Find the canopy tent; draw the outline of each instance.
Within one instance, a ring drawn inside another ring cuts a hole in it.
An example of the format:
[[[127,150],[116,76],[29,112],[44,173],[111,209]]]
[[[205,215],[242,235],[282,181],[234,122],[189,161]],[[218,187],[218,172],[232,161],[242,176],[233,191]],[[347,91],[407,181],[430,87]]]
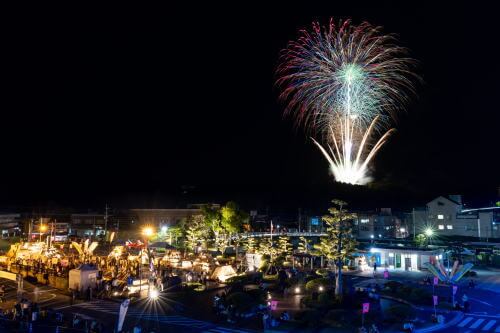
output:
[[[85,291],[89,287],[94,288],[96,287],[96,283],[98,271],[94,266],[83,264],[77,268],[69,271],[69,288],[75,290]]]
[[[229,265],[224,265],[226,266],[220,266],[216,267],[211,275],[211,279],[216,280],[220,280],[218,281],[224,282],[228,279],[232,277],[237,275],[233,267]]]

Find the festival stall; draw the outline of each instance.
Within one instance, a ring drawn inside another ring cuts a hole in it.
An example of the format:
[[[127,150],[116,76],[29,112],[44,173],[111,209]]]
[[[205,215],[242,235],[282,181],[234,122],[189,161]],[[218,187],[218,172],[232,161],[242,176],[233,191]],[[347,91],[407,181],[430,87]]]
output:
[[[85,291],[89,287],[94,288],[96,287],[98,270],[93,266],[88,265],[84,263],[77,268],[69,271],[69,288],[75,290]]]

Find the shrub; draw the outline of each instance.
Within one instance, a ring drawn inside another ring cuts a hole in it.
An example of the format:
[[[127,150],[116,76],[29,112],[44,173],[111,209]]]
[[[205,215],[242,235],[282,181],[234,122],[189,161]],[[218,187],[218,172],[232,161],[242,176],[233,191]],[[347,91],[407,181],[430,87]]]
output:
[[[320,268],[315,271],[316,274],[323,277],[327,277],[329,273],[329,271],[328,270],[324,268]]]
[[[395,322],[403,322],[413,318],[415,315],[414,311],[408,306],[404,305],[396,305],[389,307],[385,312],[388,320]]]
[[[240,276],[234,276],[226,280],[226,284],[244,283],[249,283],[251,278],[246,275],[242,275]]]
[[[267,298],[267,292],[264,291],[260,289],[253,289],[246,292],[256,303],[263,304],[266,302]]]
[[[417,289],[413,289],[411,293],[407,296],[409,301],[412,302],[425,305],[432,305],[432,294],[428,291],[423,289],[415,288]]]
[[[319,287],[322,286],[326,289],[331,288],[333,284],[331,280],[327,278],[317,278],[312,280],[311,280],[306,283],[306,290],[311,291],[318,291]]]
[[[475,271],[469,271],[463,276],[470,277],[477,277],[477,272]]]
[[[345,309],[335,309],[328,311],[326,315],[325,316],[325,320],[326,320],[330,323],[340,323],[345,322],[348,316],[348,314]]]
[[[395,281],[390,281],[385,284],[385,288],[388,288],[392,293],[396,293],[398,289],[400,289],[403,285],[402,283]]]
[[[321,314],[319,311],[315,310],[307,310],[302,312],[298,313],[295,319],[301,323],[305,326],[314,327],[318,327],[321,321]]]
[[[187,282],[189,283],[185,283],[185,287],[189,290],[197,291],[201,291],[205,290],[205,285],[202,284],[197,282]]]
[[[236,309],[241,310],[239,311],[250,309],[255,303],[254,299],[248,294],[244,292],[237,292],[230,294],[226,299],[228,304],[233,305],[234,305]]]

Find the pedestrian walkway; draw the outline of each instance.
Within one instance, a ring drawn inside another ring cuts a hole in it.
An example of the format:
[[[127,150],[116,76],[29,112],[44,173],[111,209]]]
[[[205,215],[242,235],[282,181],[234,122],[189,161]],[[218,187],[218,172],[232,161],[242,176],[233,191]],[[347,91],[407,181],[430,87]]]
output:
[[[203,330],[203,332],[220,333],[246,333],[250,331],[232,329],[223,327],[217,327],[212,323],[198,320],[187,317],[176,315],[170,315],[148,312],[148,309],[143,309],[135,307],[129,307],[126,316],[128,318],[132,318],[140,320],[145,320],[157,322],[162,324],[183,326]],[[87,302],[73,305],[69,307],[84,309],[99,312],[107,313],[118,316],[120,307],[120,303],[109,301],[100,300],[98,301]]]
[[[483,315],[485,316],[477,315],[466,315],[460,322],[455,325],[459,332],[496,332],[496,333],[500,332],[500,316],[493,316]]]
[[[202,331],[202,333],[249,333],[250,331],[241,330],[237,329],[233,329],[219,326],[220,327],[216,327],[206,330]]]

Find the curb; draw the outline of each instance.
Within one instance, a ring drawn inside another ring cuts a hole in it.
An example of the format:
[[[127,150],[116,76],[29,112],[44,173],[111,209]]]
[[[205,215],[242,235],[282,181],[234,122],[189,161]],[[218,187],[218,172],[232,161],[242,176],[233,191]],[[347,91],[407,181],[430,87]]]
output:
[[[415,330],[415,333],[424,333],[447,328],[452,326],[456,324],[462,320],[465,315],[463,312],[457,312],[457,315],[452,319],[446,323],[444,324],[439,324],[425,328]]]

